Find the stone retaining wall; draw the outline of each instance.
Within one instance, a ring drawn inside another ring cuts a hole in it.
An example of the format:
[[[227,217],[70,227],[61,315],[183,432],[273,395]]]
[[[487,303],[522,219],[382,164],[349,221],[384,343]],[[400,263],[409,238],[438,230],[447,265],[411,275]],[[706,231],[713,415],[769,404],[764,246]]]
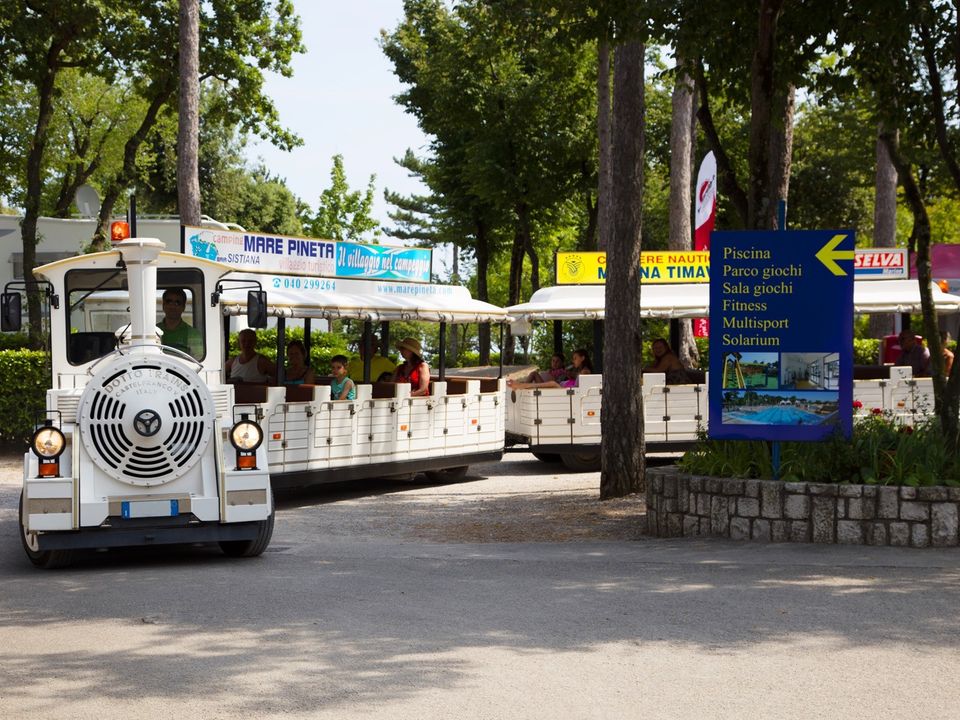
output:
[[[960,513],[960,488],[928,487],[923,488],[751,480],[694,476],[669,468],[647,468],[647,498],[648,533],[658,537],[711,536],[741,540],[888,545],[921,547],[958,545],[958,517]]]

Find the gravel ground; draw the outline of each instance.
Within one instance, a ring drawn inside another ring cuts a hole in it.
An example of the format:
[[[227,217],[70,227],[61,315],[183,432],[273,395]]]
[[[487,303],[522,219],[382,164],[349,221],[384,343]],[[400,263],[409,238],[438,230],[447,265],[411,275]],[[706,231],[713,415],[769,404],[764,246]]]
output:
[[[277,496],[278,512],[300,514],[323,504],[323,535],[330,538],[381,539],[443,543],[499,543],[640,540],[645,524],[645,505],[641,495],[603,502],[599,500],[599,473],[570,473],[560,464],[544,464],[527,454],[510,453],[502,462],[473,466],[464,481],[445,485],[376,480],[324,486]],[[22,455],[8,451],[0,454],[0,484],[14,504],[22,476]]]

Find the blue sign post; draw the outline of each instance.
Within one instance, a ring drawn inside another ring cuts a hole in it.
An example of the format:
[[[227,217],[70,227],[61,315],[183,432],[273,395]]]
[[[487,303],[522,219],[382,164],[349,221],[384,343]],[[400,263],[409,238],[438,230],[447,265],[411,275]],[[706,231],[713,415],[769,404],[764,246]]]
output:
[[[714,232],[711,236],[710,304],[711,317],[709,437],[717,439],[822,440],[839,430],[849,436],[852,429],[852,367],[854,234],[849,231],[774,231],[766,232]]]

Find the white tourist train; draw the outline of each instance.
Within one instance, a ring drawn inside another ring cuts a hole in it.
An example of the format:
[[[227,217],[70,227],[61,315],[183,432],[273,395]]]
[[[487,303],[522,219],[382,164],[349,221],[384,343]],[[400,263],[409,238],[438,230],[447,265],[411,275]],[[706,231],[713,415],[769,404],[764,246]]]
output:
[[[527,448],[543,461],[561,460],[574,470],[599,469],[601,434],[602,374],[582,375],[576,387],[507,390],[506,427],[508,449]],[[664,373],[644,373],[642,387],[646,451],[676,451],[689,448],[708,424],[708,389],[706,373],[691,373],[698,382],[690,384],[667,384]],[[879,364],[854,368],[854,413],[864,415],[878,409],[904,423],[913,423],[917,416],[933,412],[932,379],[912,377],[911,368]],[[603,320],[605,313],[604,285],[558,285],[537,290],[528,302],[506,308],[514,322],[514,334],[526,334],[534,321]],[[709,285],[705,283],[645,285],[641,294],[641,317],[666,319],[709,317]],[[856,314],[920,313],[919,287],[915,279],[857,279],[854,284],[854,309]],[[935,284],[930,287],[938,314],[954,315],[960,311],[960,296],[948,294]]]
[[[503,380],[446,378],[442,366],[426,397],[411,397],[409,384],[359,383],[355,400],[333,400],[329,385],[228,384],[224,369],[231,318],[244,314],[250,327],[264,327],[270,314],[279,319],[278,338],[287,318],[352,318],[364,321],[417,320],[445,323],[506,321],[504,309],[471,299],[466,288],[390,281],[341,280],[238,272],[232,266],[191,255],[164,251],[164,243],[143,238],[121,240],[109,251],[59,260],[34,270],[48,298],[52,377],[44,414],[25,457],[20,512],[23,546],[32,563],[46,568],[67,565],[76,549],[217,541],[228,556],[260,555],[271,541],[274,515],[272,488],[369,477],[406,476],[425,470],[442,479],[458,477],[470,463],[500,459],[504,444]],[[179,305],[182,296],[195,333],[186,347],[162,343],[156,317],[159,299]],[[20,328],[22,295],[9,289],[3,293],[3,330]],[[126,296],[125,313],[109,317],[116,327],[101,327],[107,316],[92,322],[91,308],[116,306],[116,295]]]

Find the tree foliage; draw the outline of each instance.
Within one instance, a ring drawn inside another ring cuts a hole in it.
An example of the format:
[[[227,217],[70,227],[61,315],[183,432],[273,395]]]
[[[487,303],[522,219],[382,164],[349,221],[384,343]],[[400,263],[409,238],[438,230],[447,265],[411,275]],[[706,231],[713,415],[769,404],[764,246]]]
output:
[[[335,155],[332,160],[332,166],[330,175],[331,185],[322,191],[316,213],[304,222],[305,229],[310,236],[340,241],[358,241],[376,239],[380,234],[378,223],[371,215],[375,189],[375,176],[371,176],[365,191],[351,190],[347,181],[342,155]]]

